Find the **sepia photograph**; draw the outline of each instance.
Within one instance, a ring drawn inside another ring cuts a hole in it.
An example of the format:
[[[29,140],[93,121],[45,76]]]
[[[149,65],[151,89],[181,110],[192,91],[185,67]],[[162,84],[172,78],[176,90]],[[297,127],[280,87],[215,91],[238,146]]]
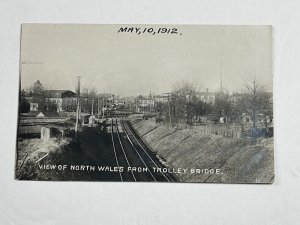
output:
[[[15,179],[20,180],[49,181],[98,181],[121,182],[170,182],[258,184],[270,184],[274,182],[274,138],[272,52],[272,26],[266,25],[253,26],[247,25],[201,25],[127,24],[113,25],[65,24],[22,24],[21,31],[19,101],[16,150]]]

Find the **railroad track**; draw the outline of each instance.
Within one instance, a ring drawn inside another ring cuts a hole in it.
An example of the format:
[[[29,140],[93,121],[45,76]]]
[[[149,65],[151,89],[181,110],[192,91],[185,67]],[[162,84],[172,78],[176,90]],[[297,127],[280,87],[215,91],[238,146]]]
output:
[[[116,119],[112,119],[111,124],[111,131],[112,143],[114,151],[115,159],[118,166],[124,168],[123,172],[119,172],[120,177],[121,181],[140,181],[167,182],[176,181],[176,178],[170,174],[166,174],[162,172],[155,171],[154,168],[162,168],[164,167],[155,156],[139,138],[132,128],[130,126],[127,121],[120,120]],[[133,170],[135,168],[142,168],[146,171],[142,171]],[[119,130],[119,126],[123,130],[122,134]],[[130,169],[128,172],[128,167]]]
[[[131,166],[128,160],[126,153],[125,153],[123,145],[121,141],[117,123],[117,118],[114,126],[114,119],[112,119],[111,122],[111,134],[112,142],[116,163],[119,168],[123,167],[123,169],[122,173],[119,169],[119,174],[121,181],[136,181],[136,179],[132,171],[127,171],[126,168],[131,167]]]

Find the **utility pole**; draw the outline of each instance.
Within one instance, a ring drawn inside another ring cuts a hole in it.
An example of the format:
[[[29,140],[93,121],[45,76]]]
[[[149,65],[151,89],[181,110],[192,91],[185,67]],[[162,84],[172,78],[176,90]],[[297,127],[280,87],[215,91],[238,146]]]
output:
[[[223,93],[223,82],[222,78],[223,76],[223,69],[222,65],[223,67],[222,62],[220,62],[220,93]]]
[[[79,98],[77,98],[77,103],[76,116],[75,131],[76,138],[77,138],[78,128],[78,124],[79,120],[78,116],[79,118]]]
[[[170,94],[173,94],[171,93],[164,93],[167,94],[168,100],[168,107],[169,121],[171,127],[172,125],[171,115],[170,108]]]
[[[92,124],[91,125],[93,128],[94,120],[94,97],[92,100],[92,111],[91,115],[92,119]]]
[[[104,97],[102,100],[102,123],[104,119]]]
[[[76,139],[77,137],[78,131],[78,127],[79,119],[81,115],[80,99],[80,78],[82,77],[78,76],[77,91],[77,105],[76,116],[75,131]]]
[[[168,104],[169,118],[170,126],[172,126],[171,114],[170,109],[170,98],[168,93]]]
[[[100,106],[99,102],[100,104],[100,100],[101,99],[97,98],[98,110],[98,114],[97,119],[98,117],[98,121],[99,123],[99,118],[100,114],[99,116],[100,112]]]

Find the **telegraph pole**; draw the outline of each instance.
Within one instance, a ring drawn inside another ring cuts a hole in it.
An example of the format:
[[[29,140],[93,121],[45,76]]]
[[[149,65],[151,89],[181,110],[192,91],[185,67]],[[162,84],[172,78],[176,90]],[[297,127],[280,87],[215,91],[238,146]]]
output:
[[[80,81],[81,77],[80,76],[76,77],[78,78],[77,87],[77,105],[76,116],[75,131],[76,139],[77,137],[78,131],[79,119],[81,115],[80,99]]]
[[[223,93],[223,65],[221,61],[220,64],[220,92]]]
[[[170,109],[170,98],[168,93],[168,104],[169,118],[170,126],[172,126],[172,123]]]
[[[101,99],[97,98],[98,110],[98,114],[97,119],[98,117],[98,124],[99,122],[99,118],[100,114],[99,116],[100,110],[100,106],[99,102],[100,104],[100,100]]]
[[[104,119],[104,97],[102,100],[102,123]]]
[[[92,124],[91,125],[93,128],[94,120],[94,97],[92,100],[92,111],[91,115],[92,119]]]
[[[171,115],[170,108],[170,94],[173,94],[171,93],[164,93],[167,94],[168,100],[168,107],[169,121],[171,127],[172,125]]]

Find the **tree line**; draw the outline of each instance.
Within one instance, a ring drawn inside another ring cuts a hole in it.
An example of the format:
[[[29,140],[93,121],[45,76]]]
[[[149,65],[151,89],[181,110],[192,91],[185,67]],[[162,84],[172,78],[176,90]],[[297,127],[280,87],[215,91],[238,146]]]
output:
[[[156,103],[155,109],[158,115],[157,120],[169,123],[181,123],[192,124],[198,121],[200,117],[205,118],[213,122],[218,122],[221,117],[223,117],[225,122],[240,122],[242,114],[247,114],[253,122],[253,126],[255,127],[259,114],[272,115],[272,96],[268,93],[266,93],[264,87],[254,79],[245,84],[243,92],[238,94],[238,98],[233,103],[229,98],[230,96],[222,91],[216,92],[214,96],[215,96],[213,101],[204,101],[199,98],[197,84],[186,82],[182,82],[174,86],[172,91],[168,97],[168,101]]]
[[[58,104],[48,99],[49,96],[46,96],[46,89],[44,85],[38,80],[33,83],[27,91],[27,94],[24,89],[20,93],[20,109],[21,113],[25,113],[29,112],[30,108],[30,102],[37,103],[38,105],[37,111],[49,111],[56,112],[58,109]],[[111,96],[107,94],[99,94],[96,88],[84,87],[81,92],[80,97],[81,101],[81,111],[87,113],[91,113],[93,107],[94,112],[96,112],[98,108],[102,108],[103,106],[107,105],[107,98]],[[62,110],[70,112],[76,112],[77,106],[77,100],[74,101],[74,98],[64,98],[62,101]],[[31,97],[30,101],[25,97]]]
[[[33,99],[30,101],[38,104],[38,110],[41,111],[49,111],[56,112],[58,107],[57,104],[51,101],[48,101],[46,97],[46,94],[44,86],[38,79],[37,81],[33,83],[29,89],[28,93],[31,98]],[[30,109],[30,103],[26,98],[26,93],[23,89],[20,94],[20,109],[21,113],[27,113]]]

